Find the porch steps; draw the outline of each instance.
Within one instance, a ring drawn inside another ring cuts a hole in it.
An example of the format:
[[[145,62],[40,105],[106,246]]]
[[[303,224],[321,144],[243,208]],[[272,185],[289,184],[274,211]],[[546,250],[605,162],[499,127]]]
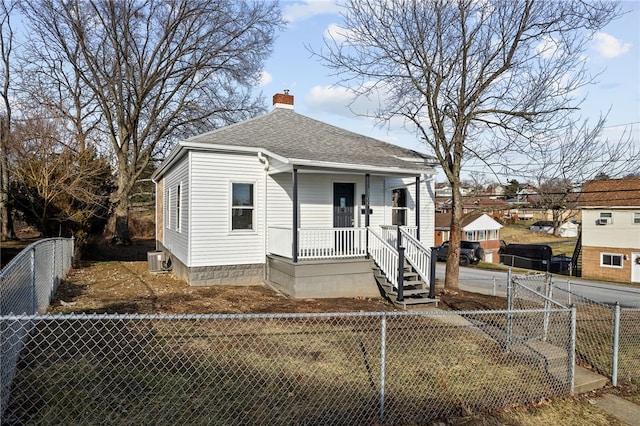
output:
[[[437,308],[438,299],[432,299],[428,297],[429,291],[429,285],[420,279],[419,274],[415,272],[410,265],[405,264],[403,292],[403,300],[398,302],[398,293],[395,285],[389,282],[383,272],[374,264],[373,268],[374,272],[374,276],[384,296],[396,305],[401,306],[406,309],[409,306],[434,303]]]

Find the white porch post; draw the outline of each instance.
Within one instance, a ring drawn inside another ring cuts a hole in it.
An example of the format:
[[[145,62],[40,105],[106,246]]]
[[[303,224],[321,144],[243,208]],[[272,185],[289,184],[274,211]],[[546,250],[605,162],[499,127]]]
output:
[[[368,172],[365,176],[365,228],[368,228],[370,225],[370,175]],[[366,258],[369,259],[369,233],[365,231],[365,246]]]
[[[415,181],[416,190],[415,203],[415,208],[416,212],[415,213],[416,235],[416,238],[419,242],[420,238],[420,176],[416,176]]]
[[[295,264],[298,260],[298,230],[299,226],[298,207],[298,169],[293,167],[292,198],[293,211],[292,238],[292,259]]]

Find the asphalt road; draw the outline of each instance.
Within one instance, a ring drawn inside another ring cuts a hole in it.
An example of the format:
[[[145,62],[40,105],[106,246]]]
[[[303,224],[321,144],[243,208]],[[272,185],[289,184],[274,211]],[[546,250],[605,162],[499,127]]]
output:
[[[594,281],[560,275],[554,275],[555,288],[559,290],[559,295],[567,301],[569,291],[574,295],[578,295],[600,303],[611,304],[619,302],[622,307],[631,308],[640,308],[640,286],[634,287]],[[460,267],[459,283],[462,290],[472,291],[485,294],[492,294],[500,296],[506,296],[507,284],[507,272],[480,269],[473,267],[464,267]],[[445,271],[445,262],[438,262],[436,266],[436,278],[444,281]]]

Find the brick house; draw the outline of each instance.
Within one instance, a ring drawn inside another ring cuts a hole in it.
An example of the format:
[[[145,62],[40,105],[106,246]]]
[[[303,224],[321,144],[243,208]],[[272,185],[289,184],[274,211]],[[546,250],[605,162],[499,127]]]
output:
[[[640,178],[589,181],[584,184],[579,200],[579,205],[582,212],[582,276],[590,278],[624,282],[640,282]]]

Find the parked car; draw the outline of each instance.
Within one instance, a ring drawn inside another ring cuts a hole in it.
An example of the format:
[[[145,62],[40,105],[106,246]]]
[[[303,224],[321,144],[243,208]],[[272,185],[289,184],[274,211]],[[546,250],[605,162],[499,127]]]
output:
[[[467,266],[470,264],[476,264],[483,259],[484,251],[479,242],[475,241],[461,241],[461,246],[459,264],[462,266]],[[449,241],[445,241],[441,245],[434,248],[433,253],[438,261],[445,261],[448,255]]]

